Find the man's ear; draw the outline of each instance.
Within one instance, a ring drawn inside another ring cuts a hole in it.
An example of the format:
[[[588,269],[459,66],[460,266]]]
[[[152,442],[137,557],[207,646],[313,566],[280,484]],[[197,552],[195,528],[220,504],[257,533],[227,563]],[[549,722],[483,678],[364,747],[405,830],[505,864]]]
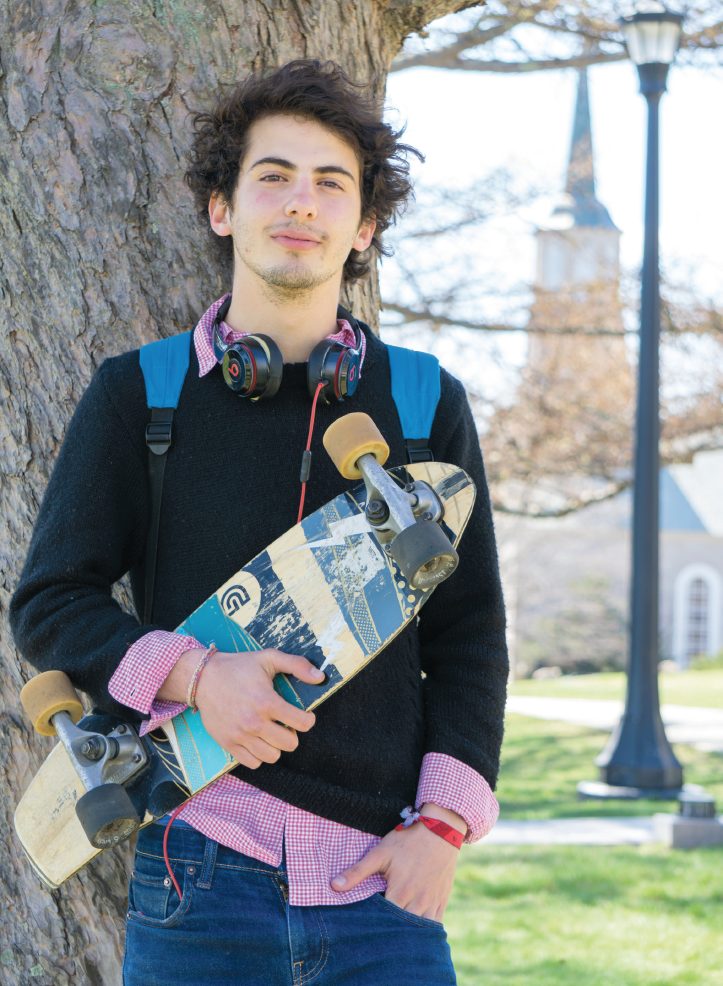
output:
[[[232,234],[230,211],[225,199],[219,192],[212,194],[208,205],[210,223],[213,230],[218,236],[227,236]]]
[[[359,230],[357,237],[353,245],[353,249],[363,253],[370,246],[376,227],[376,220],[372,218],[363,223]]]

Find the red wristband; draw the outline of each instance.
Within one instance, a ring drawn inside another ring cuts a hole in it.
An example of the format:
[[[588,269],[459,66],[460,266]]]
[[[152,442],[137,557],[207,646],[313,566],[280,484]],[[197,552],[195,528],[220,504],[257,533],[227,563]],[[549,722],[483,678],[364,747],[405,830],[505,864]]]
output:
[[[463,844],[464,836],[457,830],[443,821],[426,816],[419,815],[411,824],[421,821],[428,830],[439,836],[459,850]],[[396,830],[399,831],[410,826],[403,823],[396,826]]]

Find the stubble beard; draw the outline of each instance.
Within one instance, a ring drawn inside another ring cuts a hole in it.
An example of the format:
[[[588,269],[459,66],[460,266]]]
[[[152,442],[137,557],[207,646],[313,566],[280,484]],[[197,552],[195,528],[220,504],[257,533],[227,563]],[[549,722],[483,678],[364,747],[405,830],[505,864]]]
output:
[[[332,258],[327,256],[327,263],[320,269],[315,270],[305,263],[301,254],[291,255],[285,263],[270,265],[264,265],[235,247],[237,243],[242,245],[246,242],[253,242],[253,238],[243,222],[239,222],[233,229],[234,252],[237,263],[242,263],[262,280],[269,289],[271,297],[288,302],[292,298],[298,301],[335,276],[343,265],[351,249],[342,256]]]
[[[244,258],[243,261],[250,270],[262,279],[267,286],[285,295],[292,294],[303,294],[311,291],[327,281],[334,274],[327,271],[314,271],[307,265],[300,261],[272,266],[264,266]]]

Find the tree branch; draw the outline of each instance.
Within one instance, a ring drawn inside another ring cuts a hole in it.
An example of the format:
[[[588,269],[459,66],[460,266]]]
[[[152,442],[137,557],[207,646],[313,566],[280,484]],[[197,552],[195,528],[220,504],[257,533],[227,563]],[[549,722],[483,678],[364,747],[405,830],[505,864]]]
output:
[[[563,0],[498,0],[495,10],[486,9],[466,30],[452,31],[443,23],[433,30],[433,46],[431,50],[402,52],[394,58],[389,71],[396,72],[419,66],[468,71],[508,73],[557,70],[563,68],[579,68],[628,59],[623,33],[617,20],[618,4],[597,0],[582,0],[573,7]],[[723,21],[719,20],[721,0],[704,0],[694,6],[688,5],[686,30],[681,39],[681,51],[690,56],[723,49]],[[567,56],[547,57],[538,43],[540,39],[550,40],[563,35],[579,44],[578,53]],[[519,31],[524,32],[523,57],[514,58],[509,46],[520,46],[523,39]],[[531,42],[536,45],[536,53],[528,55],[526,49]],[[508,42],[500,49],[498,41]]]
[[[574,67],[581,68],[597,64],[615,62],[629,59],[626,51],[611,53],[602,52],[572,56],[568,58],[557,58],[540,60],[514,61],[507,61],[496,59],[486,59],[463,58],[449,52],[447,48],[405,57],[398,62],[395,58],[389,71],[394,72],[417,66],[424,66],[456,70],[505,73],[519,73],[535,71],[548,71]]]
[[[518,327],[507,324],[485,323],[453,318],[447,316],[435,314],[428,310],[416,311],[405,306],[391,302],[383,301],[383,311],[392,311],[403,316],[404,324],[420,322],[429,322],[442,326],[459,327],[482,331],[497,332],[525,332],[552,335],[624,336],[630,333],[624,330],[592,329],[581,327],[563,327],[554,329],[531,327]],[[386,328],[394,328],[389,324]]]
[[[571,501],[564,507],[557,510],[543,510],[537,511],[514,508],[507,506],[493,497],[491,501],[492,506],[495,511],[509,515],[541,519],[561,518],[593,504],[602,502],[611,499],[632,485],[632,480],[615,483],[613,490],[588,498],[577,498]]]

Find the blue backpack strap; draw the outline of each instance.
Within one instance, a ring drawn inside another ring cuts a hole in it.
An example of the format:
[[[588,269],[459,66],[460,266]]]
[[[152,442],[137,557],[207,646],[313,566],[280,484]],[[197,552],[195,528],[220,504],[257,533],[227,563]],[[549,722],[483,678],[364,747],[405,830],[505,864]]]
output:
[[[147,407],[152,408],[177,408],[180,395],[190,361],[190,345],[192,332],[189,332],[159,340],[144,346],[140,350],[139,357],[146,387]]]
[[[387,346],[390,365],[392,394],[399,416],[410,463],[430,461],[434,458],[428,442],[441,391],[439,361],[430,354],[394,346]]]
[[[174,411],[177,407],[190,360],[190,348],[192,336],[190,332],[163,339],[144,346],[140,349],[139,360],[145,383],[147,405],[151,410],[151,420],[146,429],[145,435],[149,453],[149,476],[151,499],[151,510],[146,549],[144,625],[151,624],[163,483],[167,454],[172,442],[172,427]]]

